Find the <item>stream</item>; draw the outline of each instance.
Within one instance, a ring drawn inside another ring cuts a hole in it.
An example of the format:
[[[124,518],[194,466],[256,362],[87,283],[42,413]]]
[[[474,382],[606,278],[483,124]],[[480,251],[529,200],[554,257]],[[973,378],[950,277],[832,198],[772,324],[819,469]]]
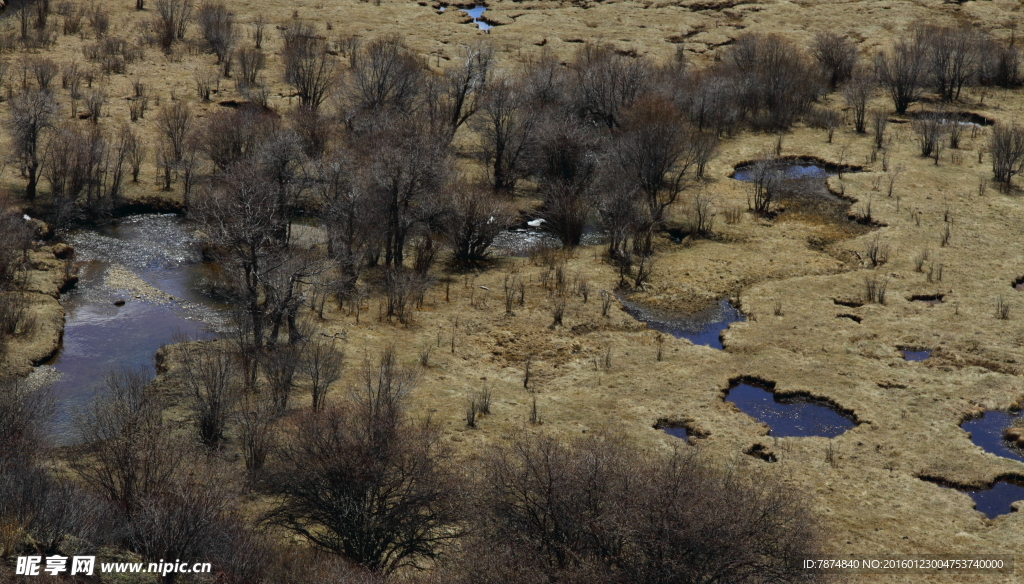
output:
[[[115,224],[94,229],[71,231],[64,239],[75,248],[75,259],[80,279],[76,287],[62,295],[61,302],[65,309],[65,327],[61,345],[56,355],[41,367],[53,367],[59,377],[51,389],[57,409],[51,422],[51,433],[58,442],[73,441],[72,424],[74,418],[103,386],[106,373],[121,367],[140,368],[155,375],[154,356],[158,349],[180,335],[196,338],[209,338],[226,327],[226,305],[202,293],[205,271],[194,236],[182,218],[174,214],[129,216],[119,219]]]

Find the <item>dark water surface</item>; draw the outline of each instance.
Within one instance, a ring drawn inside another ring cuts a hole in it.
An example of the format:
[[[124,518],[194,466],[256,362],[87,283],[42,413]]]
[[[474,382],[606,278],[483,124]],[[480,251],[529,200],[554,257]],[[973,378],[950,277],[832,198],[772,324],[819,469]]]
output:
[[[778,168],[782,171],[784,179],[789,180],[812,178],[818,178],[823,179],[837,173],[828,170],[818,165],[811,163],[799,163],[794,163],[780,164]],[[746,182],[753,182],[755,178],[752,165],[748,166],[742,166],[736,169],[732,177],[734,179]]]
[[[803,437],[812,436],[835,437],[854,427],[855,423],[832,408],[802,399],[779,399],[773,392],[749,383],[740,382],[733,385],[727,393],[726,400],[735,404],[744,413],[769,426],[771,436],[780,437]]]
[[[720,336],[732,323],[745,320],[741,312],[726,299],[722,299],[716,304],[704,310],[678,317],[661,316],[636,303],[620,298],[620,302],[624,311],[637,320],[644,323],[651,329],[674,336],[676,338],[685,338],[697,345],[703,345],[722,350],[723,347]]]
[[[972,442],[987,452],[1003,457],[1024,462],[1024,452],[1015,445],[1004,439],[1004,433],[1006,429],[1012,426],[1014,421],[1022,416],[1022,412],[1011,412],[997,410],[984,412],[982,416],[970,419],[961,424],[961,428],[970,434]]]
[[[684,427],[670,427],[666,426],[661,428],[663,431],[669,435],[682,440],[685,442],[688,442],[688,430]]]
[[[195,337],[209,337],[224,326],[224,305],[202,294],[203,269],[197,246],[183,220],[175,215],[139,215],[122,218],[116,226],[72,232],[65,238],[76,250],[75,260],[79,267],[80,284],[60,298],[66,313],[62,346],[56,356],[47,363],[60,373],[60,378],[51,388],[58,407],[53,422],[53,432],[59,440],[70,439],[70,423],[102,386],[107,372],[120,367],[142,368],[153,375],[155,351],[179,334]],[[106,272],[113,264],[120,264],[163,293],[155,298],[139,297],[133,292],[107,288],[103,283]],[[113,304],[123,299],[123,307]]]
[[[975,509],[983,513],[990,519],[1013,512],[1011,506],[1015,501],[1024,501],[1024,484],[1015,481],[1001,480],[995,483],[991,489],[973,489],[957,488],[946,484],[938,483],[942,488],[954,488],[970,496],[975,503]]]
[[[922,361],[929,358],[932,352],[931,350],[923,350],[901,349],[900,350],[905,360],[915,362]]]

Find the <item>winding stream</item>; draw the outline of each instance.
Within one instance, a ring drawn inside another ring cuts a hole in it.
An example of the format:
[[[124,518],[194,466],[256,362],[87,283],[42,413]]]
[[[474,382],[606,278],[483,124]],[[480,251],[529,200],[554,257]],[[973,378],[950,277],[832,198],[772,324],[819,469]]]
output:
[[[154,375],[154,353],[178,334],[194,337],[209,337],[226,326],[225,305],[203,294],[204,269],[197,244],[182,217],[167,215],[138,215],[122,218],[115,225],[71,232],[65,238],[74,248],[80,280],[77,286],[60,297],[66,313],[62,344],[54,358],[43,365],[55,368],[60,377],[51,388],[58,408],[52,423],[52,433],[59,442],[69,440],[72,419],[103,386],[106,373],[120,367],[141,368]]]

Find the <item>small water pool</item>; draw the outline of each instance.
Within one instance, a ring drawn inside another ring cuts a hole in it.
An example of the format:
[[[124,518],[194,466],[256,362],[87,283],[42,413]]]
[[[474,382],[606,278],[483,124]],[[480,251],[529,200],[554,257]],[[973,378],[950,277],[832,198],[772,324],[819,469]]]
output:
[[[473,18],[473,23],[476,24],[479,30],[489,30],[492,26],[480,18],[486,10],[486,6],[474,5],[468,9],[460,9],[468,15]]]
[[[984,412],[981,416],[967,420],[961,424],[961,428],[970,434],[971,441],[985,451],[999,456],[1024,462],[1024,451],[1015,444],[1005,439],[1005,432],[1022,416],[1022,412],[1011,412],[996,410]]]
[[[954,488],[970,496],[975,503],[975,509],[983,513],[990,519],[1013,512],[1011,505],[1017,501],[1024,501],[1024,483],[1004,479],[996,482],[990,489],[972,489],[955,487],[941,482],[936,483],[943,488]]]
[[[770,429],[769,435],[777,437],[798,437],[819,436],[833,438],[856,426],[854,422],[830,407],[799,398],[793,399],[779,398],[770,390],[750,382],[735,382],[727,392],[726,401],[732,402],[742,411],[755,419],[768,425]]]
[[[688,443],[688,430],[684,427],[680,427],[664,426],[660,428],[660,429],[669,435],[682,440]]]
[[[707,309],[676,318],[660,316],[636,303],[620,298],[620,302],[624,311],[637,320],[646,324],[649,328],[671,335],[676,338],[686,338],[696,345],[702,345],[722,350],[721,333],[729,327],[732,323],[745,320],[743,314],[726,299],[722,299]]]
[[[900,351],[906,361],[917,362],[927,359],[931,356],[932,350],[920,349],[913,349],[901,348]]]
[[[836,173],[816,164],[810,163],[794,162],[796,163],[780,163],[777,167],[782,173],[785,179],[790,180],[816,178],[824,179]],[[745,165],[737,168],[731,178],[745,182],[752,182],[756,179],[755,174],[754,165]]]

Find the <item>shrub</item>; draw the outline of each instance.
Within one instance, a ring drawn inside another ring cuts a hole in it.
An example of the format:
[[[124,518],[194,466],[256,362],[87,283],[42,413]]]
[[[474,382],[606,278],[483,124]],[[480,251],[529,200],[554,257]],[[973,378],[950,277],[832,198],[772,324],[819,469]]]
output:
[[[717,581],[718,574],[727,573],[729,581],[818,581],[791,562],[792,557],[820,547],[819,530],[792,489],[764,476],[717,470],[690,453],[678,450],[673,455],[653,457],[626,445],[621,438],[602,436],[563,443],[547,436],[528,437],[520,434],[507,443],[491,448],[484,477],[479,481],[477,527],[450,581],[490,583],[506,582],[539,583],[549,581],[658,584],[685,581]]]
[[[1013,177],[1024,170],[1024,128],[1016,125],[997,124],[993,127],[990,142],[990,149],[993,167],[994,180],[1002,184],[1004,189],[1008,189],[1012,182]]]
[[[399,366],[393,350],[385,350],[376,366],[367,361],[363,373],[364,381],[347,404],[304,416],[297,422],[291,441],[280,450],[280,464],[268,482],[270,491],[280,497],[263,519],[286,528],[318,547],[343,556],[374,572],[390,573],[423,560],[437,557],[445,543],[460,535],[456,502],[458,493],[449,454],[438,441],[437,431],[429,424],[413,423],[405,414],[404,401],[417,380],[417,370]]]
[[[855,46],[845,37],[829,32],[816,34],[811,46],[811,54],[817,63],[830,88],[834,89],[851,78],[857,59],[857,51]]]

